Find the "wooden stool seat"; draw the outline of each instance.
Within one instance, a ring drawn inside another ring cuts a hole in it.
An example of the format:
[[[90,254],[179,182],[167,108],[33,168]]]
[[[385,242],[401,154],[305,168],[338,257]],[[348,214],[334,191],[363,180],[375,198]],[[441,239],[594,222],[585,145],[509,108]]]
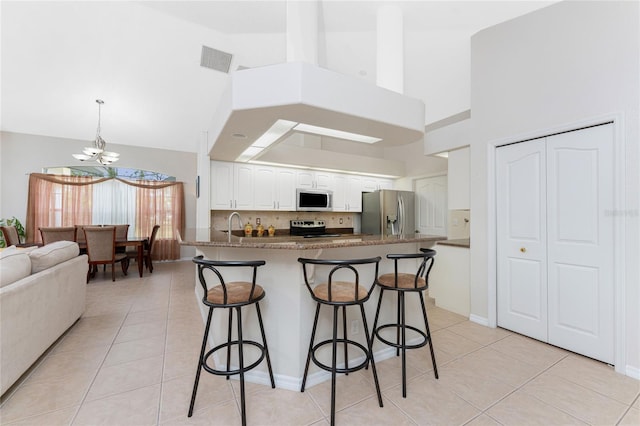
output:
[[[416,284],[416,275],[407,273],[398,273],[397,278],[397,284],[395,274],[385,274],[381,275],[378,279],[378,284],[382,286],[387,287],[402,289],[418,290],[419,291],[423,290],[427,288],[427,284],[425,279],[419,276],[417,280],[417,287]]]
[[[264,291],[262,287],[256,284],[253,290],[253,295],[251,295],[252,287],[252,283],[248,282],[231,282],[226,284],[227,299],[226,304],[235,304],[260,300],[264,294]],[[208,290],[207,295],[207,301],[213,304],[220,305],[225,304],[224,297],[224,286],[217,286]]]
[[[359,299],[363,299],[367,297],[368,292],[366,288],[358,285],[357,298],[355,296],[355,283],[351,282],[337,281],[332,283],[331,288],[331,295],[329,295],[329,285],[326,283],[320,284],[313,289],[313,293],[316,298],[329,302],[355,302]]]

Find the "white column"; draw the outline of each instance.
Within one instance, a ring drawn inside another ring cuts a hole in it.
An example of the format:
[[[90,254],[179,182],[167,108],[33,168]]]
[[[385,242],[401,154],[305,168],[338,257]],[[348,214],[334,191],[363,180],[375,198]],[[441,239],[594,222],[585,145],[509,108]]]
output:
[[[199,196],[196,200],[196,222],[197,238],[208,238],[209,232],[211,215],[210,206],[210,163],[208,139],[208,132],[202,131],[198,142],[197,163],[197,175],[199,179]]]
[[[403,17],[401,9],[397,5],[389,4],[380,7],[377,12],[377,55],[376,59],[377,65],[377,85],[402,94],[404,90],[403,84],[404,62],[403,46],[404,48],[403,27]]]
[[[286,48],[287,62],[304,62],[317,65],[318,61],[318,10],[319,4],[317,0],[310,1],[287,1],[286,6]]]

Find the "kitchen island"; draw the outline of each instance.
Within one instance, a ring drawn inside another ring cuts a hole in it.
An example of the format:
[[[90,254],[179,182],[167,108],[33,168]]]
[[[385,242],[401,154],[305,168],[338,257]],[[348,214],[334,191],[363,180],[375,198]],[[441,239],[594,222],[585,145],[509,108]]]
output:
[[[291,236],[261,237],[228,237],[226,232],[203,230],[188,230],[180,240],[181,245],[194,246],[197,254],[213,260],[265,260],[267,264],[258,269],[257,282],[265,289],[266,297],[260,304],[277,388],[299,390],[302,378],[315,310],[315,305],[304,283],[299,257],[349,259],[381,256],[379,274],[393,272],[393,263],[384,257],[389,253],[413,253],[432,246],[446,237],[416,234],[401,236],[346,234],[339,237],[317,238],[307,238]],[[227,313],[217,309],[214,313],[212,329],[209,338],[211,346],[226,340]],[[349,337],[366,346],[361,322],[356,308],[348,307],[347,314]],[[255,309],[250,308],[243,311],[244,338],[260,341]],[[316,341],[328,339],[331,333],[331,310],[322,308]],[[420,324],[421,311],[416,298],[408,298],[407,303],[407,323]],[[386,297],[381,312],[380,323],[395,322],[395,300]],[[245,375],[247,380],[265,384],[269,383],[265,362]],[[249,271],[236,268],[228,268],[222,271],[225,281],[241,280],[250,281]],[[306,386],[312,386],[329,378],[330,374],[312,365]],[[368,324],[372,328],[378,293],[377,288],[365,306]],[[392,356],[395,351],[377,341],[374,351],[377,360]],[[195,290],[204,321],[207,313],[202,302],[202,289],[196,277]],[[362,270],[361,283],[368,287],[374,280],[373,272]],[[415,272],[417,264],[404,261],[402,272]],[[362,354],[357,350],[349,350],[349,356],[355,363]],[[250,347],[244,360],[257,359],[258,354],[250,352]],[[326,282],[326,276],[313,276],[315,282]],[[318,356],[328,362],[330,354],[328,350]],[[216,362],[224,362],[222,350]],[[345,361],[339,357],[339,364]],[[415,337],[408,334],[407,339]]]

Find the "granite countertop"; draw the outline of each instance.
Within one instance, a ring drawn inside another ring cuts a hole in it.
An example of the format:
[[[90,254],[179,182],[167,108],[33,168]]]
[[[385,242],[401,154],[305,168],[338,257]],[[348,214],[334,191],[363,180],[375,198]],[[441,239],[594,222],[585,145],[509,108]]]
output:
[[[466,238],[468,239],[452,239],[440,241],[438,241],[438,244],[441,245],[453,246],[466,248],[470,248],[470,239]]]
[[[416,234],[406,235],[392,235],[388,236],[364,234],[344,234],[338,237],[308,238],[287,235],[270,237],[266,236],[260,237],[239,237],[232,235],[230,243],[226,232],[214,230],[199,230],[191,229],[186,231],[184,237],[179,234],[179,244],[189,246],[228,247],[241,248],[278,249],[298,250],[364,246],[409,243],[434,242],[447,239],[446,237],[431,235]]]

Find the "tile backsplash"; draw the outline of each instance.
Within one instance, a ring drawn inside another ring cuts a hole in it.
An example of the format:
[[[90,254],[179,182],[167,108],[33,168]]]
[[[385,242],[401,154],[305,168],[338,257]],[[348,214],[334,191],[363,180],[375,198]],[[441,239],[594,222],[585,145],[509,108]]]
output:
[[[272,224],[277,230],[289,230],[289,220],[324,220],[327,228],[354,228],[354,232],[359,232],[360,228],[360,213],[330,212],[300,212],[278,211],[241,211],[239,212],[244,224],[251,223],[253,227],[257,226],[257,219],[260,219],[260,223],[266,228]],[[220,230],[226,230],[228,225],[228,217],[233,211],[215,210],[211,210],[211,225],[213,229]],[[237,221],[234,218],[233,229],[238,229]]]
[[[466,239],[470,238],[470,210],[467,209],[463,210],[449,210],[448,231],[448,239]]]

